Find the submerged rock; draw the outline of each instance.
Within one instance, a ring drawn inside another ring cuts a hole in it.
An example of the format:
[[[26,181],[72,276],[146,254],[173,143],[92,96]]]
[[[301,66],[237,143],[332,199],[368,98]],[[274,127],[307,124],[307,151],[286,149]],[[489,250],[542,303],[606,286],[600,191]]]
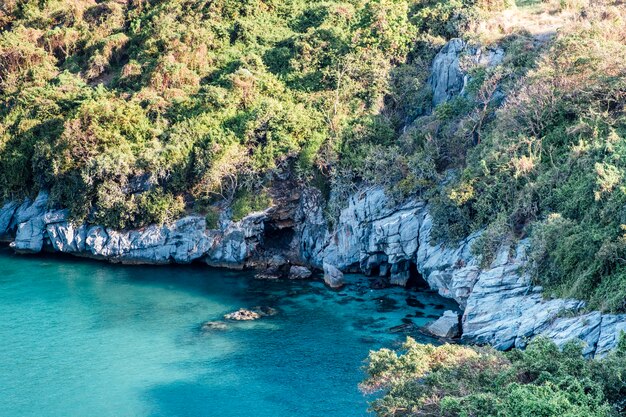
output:
[[[339,269],[332,265],[327,263],[323,263],[324,276],[324,280],[327,285],[332,288],[341,288],[344,284],[344,275]]]
[[[217,321],[210,321],[203,323],[201,326],[201,330],[205,332],[217,330],[226,330],[228,327],[226,323],[225,322]]]
[[[391,328],[388,330],[392,333],[410,333],[416,330],[416,328],[415,324],[411,322],[412,323],[404,323],[400,325]]]
[[[443,316],[438,319],[434,322],[427,326],[426,330],[435,336],[443,338],[455,338],[459,337],[461,332],[460,323],[460,318],[459,314],[449,310],[444,312]]]
[[[262,317],[271,316],[278,314],[278,311],[274,308],[267,306],[255,306],[257,307],[253,307],[252,311],[256,312],[258,314]]]

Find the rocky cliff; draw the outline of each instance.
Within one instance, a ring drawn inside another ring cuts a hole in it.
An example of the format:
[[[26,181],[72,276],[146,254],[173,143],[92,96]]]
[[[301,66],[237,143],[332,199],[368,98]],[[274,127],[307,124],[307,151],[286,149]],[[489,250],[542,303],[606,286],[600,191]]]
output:
[[[528,241],[522,241],[513,246],[504,244],[490,267],[480,268],[480,259],[470,251],[478,233],[452,245],[435,244],[431,238],[432,221],[426,202],[414,200],[395,206],[381,188],[369,188],[352,196],[333,229],[329,229],[322,215],[321,196],[314,190],[304,190],[289,222],[282,211],[281,217],[289,232],[276,235],[272,214],[276,209],[253,214],[238,222],[223,222],[221,229],[209,230],[203,217],[189,216],[167,225],[151,226],[141,230],[117,231],[96,225],[73,225],[65,210],[47,210],[47,194],[42,192],[36,199],[9,203],[0,209],[0,233],[7,237],[14,236],[11,246],[18,252],[33,253],[48,250],[124,263],[188,263],[198,260],[213,266],[236,268],[279,268],[283,265],[302,264],[319,269],[333,267],[345,272],[358,272],[379,278],[389,284],[425,283],[445,297],[454,299],[462,309],[462,340],[469,343],[490,344],[499,349],[524,346],[533,336],[544,335],[562,344],[573,338],[585,342],[585,355],[601,356],[615,346],[621,331],[626,331],[626,316],[586,312],[582,301],[557,299],[543,300],[540,287],[534,286],[526,269]],[[276,240],[286,240],[278,246]]]
[[[480,268],[480,259],[471,253],[471,247],[479,234],[472,235],[460,242],[451,245],[435,244],[431,238],[432,219],[428,211],[428,205],[421,201],[410,201],[398,207],[393,206],[380,188],[372,188],[351,196],[348,207],[341,213],[336,229],[320,233],[318,220],[321,213],[313,211],[309,213],[311,219],[303,222],[302,255],[310,264],[318,266],[323,262],[335,265],[343,270],[387,277],[391,284],[404,285],[411,279],[426,281],[429,287],[438,291],[442,296],[454,299],[464,310],[462,317],[462,340],[469,343],[489,344],[503,350],[515,347],[524,347],[530,339],[538,335],[547,336],[562,345],[568,340],[579,339],[585,343],[584,353],[590,356],[602,356],[616,345],[621,331],[626,331],[626,315],[603,314],[585,311],[585,302],[562,299],[543,300],[541,288],[533,285],[528,269],[529,262],[527,254],[529,242],[525,240],[513,245],[503,244],[494,261],[486,268]]]
[[[38,253],[45,249],[76,255],[124,263],[187,263],[201,259],[211,266],[242,268],[253,259],[260,237],[263,232],[265,215],[250,215],[238,223],[231,222],[218,230],[207,230],[205,218],[200,216],[187,216],[171,224],[159,226],[153,225],[140,230],[118,231],[96,225],[82,224],[77,226],[68,220],[67,210],[47,210],[48,194],[42,191],[34,201],[27,199],[20,203],[10,202],[0,209],[0,234],[9,239],[14,236],[11,246],[19,253]]]

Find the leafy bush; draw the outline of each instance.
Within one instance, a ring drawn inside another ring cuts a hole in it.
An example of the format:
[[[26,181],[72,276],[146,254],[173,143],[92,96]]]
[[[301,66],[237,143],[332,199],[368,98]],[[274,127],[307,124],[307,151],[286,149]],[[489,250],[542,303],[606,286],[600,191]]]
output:
[[[52,204],[69,208],[75,220],[96,221],[115,228],[139,227],[151,221],[163,221],[180,210],[179,200],[234,203],[235,213],[255,205],[232,200],[245,189],[254,194],[268,184],[273,172],[295,160],[301,180],[319,180],[320,174],[331,182],[353,161],[367,180],[377,181],[380,175],[367,167],[375,152],[374,142],[389,146],[402,127],[428,109],[430,97],[423,87],[432,55],[443,40],[433,38],[442,34],[425,16],[436,16],[437,22],[463,18],[472,4],[425,3],[411,0],[384,0],[311,2],[303,0],[273,2],[223,0],[212,2],[193,0],[123,2],[115,1],[59,0],[47,2],[8,2],[0,8],[0,103],[0,184],[3,198],[17,198],[42,188],[51,190]],[[396,160],[405,164],[397,177],[404,195],[432,180],[432,175],[401,177],[411,171],[409,154],[399,147]],[[366,163],[358,159],[369,153]]]
[[[365,393],[383,393],[371,403],[371,409],[380,417],[393,417],[426,415],[432,416],[531,417],[585,416],[604,417],[624,415],[626,411],[624,400],[626,393],[626,351],[621,347],[603,359],[587,360],[581,355],[581,345],[571,342],[560,349],[552,342],[545,339],[534,339],[526,349],[503,353],[492,349],[451,345],[436,346],[419,344],[409,337],[399,352],[384,349],[370,353],[367,369],[368,378],[360,385]]]
[[[254,193],[244,190],[236,196],[232,205],[232,221],[238,221],[242,219],[246,216],[254,212],[262,211],[268,208],[271,204],[271,198],[266,192]]]

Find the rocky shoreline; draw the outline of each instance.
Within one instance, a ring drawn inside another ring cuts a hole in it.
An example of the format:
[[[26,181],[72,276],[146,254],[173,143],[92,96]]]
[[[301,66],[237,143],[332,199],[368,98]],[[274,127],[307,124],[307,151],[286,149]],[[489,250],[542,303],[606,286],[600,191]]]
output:
[[[588,356],[602,356],[616,346],[621,332],[626,330],[626,316],[586,311],[584,302],[570,299],[543,299],[541,287],[534,286],[527,270],[529,242],[525,240],[512,245],[504,243],[491,265],[484,267],[470,249],[479,234],[474,234],[459,242],[447,245],[436,244],[431,240],[432,222],[427,203],[416,199],[395,205],[380,188],[365,189],[353,194],[331,230],[323,213],[323,198],[318,190],[302,187],[286,178],[272,189],[274,205],[266,211],[252,214],[237,222],[229,221],[227,209],[221,214],[218,228],[209,229],[204,216],[190,215],[166,225],[153,225],[139,230],[119,231],[97,225],[71,223],[67,210],[48,210],[48,193],[42,192],[33,200],[7,202],[0,210],[0,238],[11,242],[11,246],[19,253],[37,253],[45,250],[128,264],[155,264],[203,262],[211,266],[239,269],[252,268],[259,270],[258,278],[270,279],[281,277],[294,279],[309,278],[312,269],[323,271],[326,283],[333,288],[341,287],[344,272],[356,272],[379,278],[380,285],[424,285],[457,302],[464,311],[460,321],[463,342],[489,344],[499,349],[522,348],[536,335],[547,336],[561,345],[570,339],[581,339],[585,344],[584,353]],[[462,69],[461,58],[469,58],[474,64],[489,67],[498,65],[504,57],[504,49],[473,46],[460,39],[451,39],[434,58],[430,79],[434,106],[464,93],[470,76]],[[448,316],[448,328],[456,322]]]
[[[426,284],[443,296],[455,300],[464,310],[461,320],[462,342],[488,344],[502,350],[525,346],[532,337],[544,335],[560,344],[578,338],[585,343],[584,353],[588,356],[602,356],[616,346],[621,331],[626,331],[626,316],[585,311],[585,302],[562,299],[543,300],[540,287],[534,287],[526,270],[529,241],[521,241],[513,247],[504,245],[490,266],[481,269],[479,259],[469,251],[478,234],[473,235],[454,245],[433,244],[431,239],[432,223],[427,203],[413,199],[400,205],[394,205],[381,188],[369,188],[352,196],[333,229],[329,229],[322,213],[321,197],[316,190],[306,189],[296,193],[298,198],[289,198],[289,204],[252,214],[237,222],[222,220],[219,229],[208,229],[203,216],[188,216],[166,225],[153,225],[139,230],[117,231],[97,225],[71,223],[66,210],[48,210],[48,194],[42,191],[36,199],[7,203],[0,210],[0,233],[18,253],[58,252],[121,263],[140,264],[156,264],[202,262],[215,267],[260,269],[262,274],[288,277],[293,268],[293,277],[308,276],[305,268],[325,270],[329,286],[338,286],[341,272],[356,272],[378,277],[391,285]]]

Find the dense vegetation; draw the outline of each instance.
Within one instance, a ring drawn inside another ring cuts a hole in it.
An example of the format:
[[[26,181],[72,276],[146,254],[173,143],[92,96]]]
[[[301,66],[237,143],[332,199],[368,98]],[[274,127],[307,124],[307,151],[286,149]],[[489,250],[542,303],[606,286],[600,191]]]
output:
[[[69,207],[75,219],[85,219],[120,228],[164,221],[186,209],[205,211],[208,204],[248,197],[249,191],[263,189],[274,169],[293,168],[302,179],[329,178],[348,142],[360,141],[360,136],[372,136],[383,142],[391,141],[396,130],[424,106],[415,87],[425,80],[431,56],[444,39],[458,34],[467,19],[461,9],[472,4],[459,2],[388,0],[311,1],[307,0],[151,0],[7,0],[0,7],[0,189],[4,198],[13,198],[50,188],[53,204]],[[383,122],[372,120],[384,107],[389,108]]]
[[[583,359],[580,345],[571,342],[561,350],[551,341],[536,338],[525,351],[498,352],[492,349],[449,345],[437,347],[419,344],[409,338],[400,353],[385,349],[371,353],[367,369],[368,377],[361,385],[362,390],[369,393],[383,392],[370,406],[381,417],[431,416],[436,417],[614,417],[626,415],[626,345],[623,338],[617,350],[605,358],[597,360]]]

